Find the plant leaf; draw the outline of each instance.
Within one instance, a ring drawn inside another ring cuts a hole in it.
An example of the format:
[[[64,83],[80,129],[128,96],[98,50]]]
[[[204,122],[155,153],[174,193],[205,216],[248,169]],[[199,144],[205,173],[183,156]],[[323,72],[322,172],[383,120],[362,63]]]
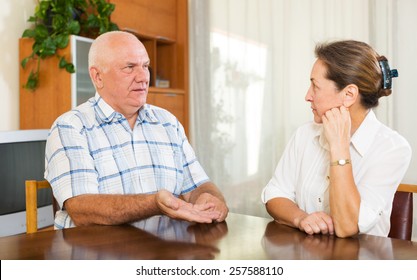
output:
[[[67,72],[73,74],[71,73],[75,73],[75,68],[73,64],[72,63],[68,63],[65,67],[65,68]]]
[[[110,25],[109,31],[114,31],[119,30],[119,28],[117,24],[111,22]]]
[[[79,34],[80,30],[80,23],[77,21],[73,21],[75,20],[71,21],[68,25],[67,28],[69,32],[69,34]]]
[[[36,22],[37,20],[37,18],[33,16],[30,16],[28,20],[28,22]]]
[[[66,60],[65,57],[61,57],[59,63],[59,68],[65,68],[66,71],[70,73],[75,73],[75,69],[74,65]]]
[[[35,29],[34,30],[34,37],[35,41],[42,41],[49,37],[49,33],[46,26],[44,25],[37,25]]]
[[[24,87],[27,89],[32,90],[32,91],[36,89],[38,85],[38,73],[32,70],[29,75],[28,79]]]
[[[24,31],[22,35],[23,38],[27,37],[28,38],[34,38],[36,34],[35,30],[31,29],[28,29],[24,30]]]
[[[33,38],[32,53],[26,58],[22,59],[21,64],[22,67],[29,67],[29,60],[39,58],[43,59],[56,54],[57,48],[61,49],[67,47],[69,43],[69,34],[88,36],[93,38],[99,34],[112,30],[119,30],[119,26],[111,21],[110,15],[115,10],[115,5],[106,0],[37,0],[38,4],[35,8],[34,15],[29,17],[29,21],[35,27],[24,30],[22,37]],[[39,73],[36,71],[30,73],[25,87],[34,90],[38,86],[39,80]],[[70,73],[74,73],[75,69],[74,65],[65,60],[65,58],[60,58],[59,67],[64,69]],[[38,72],[39,70],[39,64],[41,60],[38,60]]]
[[[25,57],[27,58],[22,59],[21,64],[22,68],[25,68],[28,61],[29,61],[30,57]]]
[[[69,35],[65,34],[58,34],[55,39],[56,43],[56,47],[61,49],[66,48],[69,42]]]
[[[35,12],[35,16],[43,20],[45,20],[48,15],[48,12],[50,7],[51,1],[39,1],[39,3],[36,8]]]
[[[67,62],[65,58],[66,57],[61,57],[59,61],[59,67],[60,69],[65,68],[66,64],[67,66]]]
[[[48,37],[43,41],[41,45],[41,49],[39,51],[39,56],[42,58],[46,58],[46,57],[54,55],[56,52],[56,42],[53,37]]]

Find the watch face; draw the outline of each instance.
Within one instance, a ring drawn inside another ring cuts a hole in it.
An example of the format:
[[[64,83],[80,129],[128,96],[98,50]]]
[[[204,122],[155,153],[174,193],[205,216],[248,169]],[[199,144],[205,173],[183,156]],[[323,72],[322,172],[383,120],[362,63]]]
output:
[[[347,164],[350,164],[351,163],[350,159],[342,159],[338,160],[329,164],[332,166],[343,166]]]

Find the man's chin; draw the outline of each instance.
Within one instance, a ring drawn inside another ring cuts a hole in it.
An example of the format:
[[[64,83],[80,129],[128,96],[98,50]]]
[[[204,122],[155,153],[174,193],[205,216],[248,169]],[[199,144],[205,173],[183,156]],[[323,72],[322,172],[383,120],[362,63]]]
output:
[[[147,94],[143,95],[141,95],[136,97],[135,99],[131,99],[134,104],[135,102],[135,105],[141,107],[146,103],[147,99]]]

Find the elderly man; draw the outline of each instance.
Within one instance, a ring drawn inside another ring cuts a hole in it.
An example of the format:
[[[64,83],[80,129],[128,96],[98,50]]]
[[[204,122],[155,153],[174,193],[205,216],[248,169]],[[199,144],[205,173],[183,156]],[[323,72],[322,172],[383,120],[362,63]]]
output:
[[[128,223],[153,216],[163,214],[172,218],[201,223],[222,222],[229,212],[220,190],[209,179],[200,165],[185,135],[183,127],[173,115],[164,109],[146,104],[150,76],[149,71],[150,60],[144,45],[131,33],[116,31],[100,35],[92,44],[89,54],[89,73],[96,90],[96,95],[85,103],[59,117],[52,126],[46,149],[46,165],[45,178],[51,183],[54,195],[61,207],[60,211],[56,213],[55,224],[56,228],[62,228],[93,224],[113,225]]]

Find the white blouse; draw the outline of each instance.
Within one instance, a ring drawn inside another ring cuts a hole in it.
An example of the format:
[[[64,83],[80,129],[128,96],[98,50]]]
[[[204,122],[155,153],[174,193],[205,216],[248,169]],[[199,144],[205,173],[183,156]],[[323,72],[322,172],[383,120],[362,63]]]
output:
[[[358,224],[360,233],[365,233],[374,235],[387,236],[390,229],[390,219],[393,197],[397,188],[409,166],[412,152],[409,143],[400,135],[377,120],[374,113],[371,109],[365,119],[351,138],[350,151],[354,179],[361,197],[359,220]],[[263,204],[274,197],[282,197],[287,198],[294,202],[304,211],[308,213],[323,211],[329,214],[328,176],[329,172],[329,153],[326,141],[322,131],[322,125],[311,122],[299,127],[288,144],[277,166],[274,174],[262,193]]]

